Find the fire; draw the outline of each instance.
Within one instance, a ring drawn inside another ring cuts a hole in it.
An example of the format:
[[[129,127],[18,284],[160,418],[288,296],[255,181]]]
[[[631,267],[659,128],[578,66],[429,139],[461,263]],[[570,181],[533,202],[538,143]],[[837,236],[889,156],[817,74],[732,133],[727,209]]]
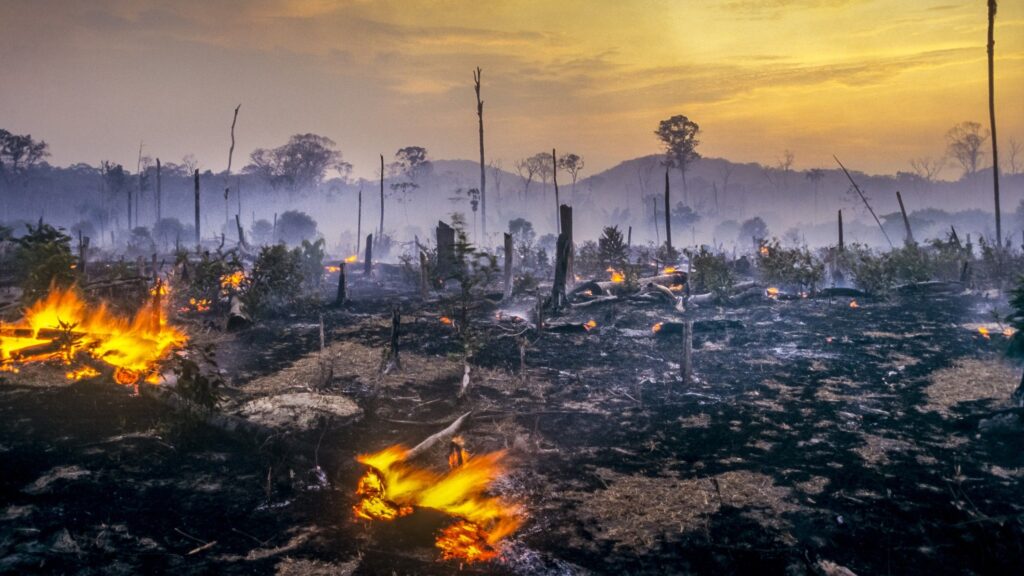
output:
[[[325,271],[329,273],[335,273],[340,272],[341,268],[338,266],[327,265],[326,267],[325,265]]]
[[[667,266],[663,271],[664,274],[672,274],[676,272],[678,270],[673,266]]]
[[[206,312],[210,310],[211,302],[206,298],[198,299],[193,297],[189,299],[188,304],[180,308],[179,312],[185,313],[190,312]]]
[[[859,308],[860,306],[857,302],[856,300],[851,300],[849,306],[851,308]]]
[[[776,287],[768,287],[766,290],[766,295],[770,298],[777,298],[779,294],[779,289]]]
[[[613,268],[609,267],[606,271],[610,273],[610,281],[614,283],[622,283],[625,281],[625,277],[623,273]]]
[[[490,560],[497,556],[500,542],[520,527],[522,514],[520,508],[501,499],[484,495],[485,490],[504,471],[501,462],[506,453],[502,451],[472,457],[463,449],[461,437],[452,440],[452,453],[449,458],[450,468],[446,473],[440,474],[428,469],[419,468],[406,461],[407,449],[402,446],[393,446],[375,454],[361,455],[356,459],[368,467],[357,487],[357,495],[362,498],[353,508],[356,517],[369,520],[389,520],[410,514],[418,507],[436,509],[460,519],[440,533],[435,542],[444,559],[456,559],[467,562]]]
[[[133,384],[145,376],[152,381],[159,360],[171,349],[183,345],[187,340],[185,334],[166,323],[166,318],[156,306],[159,299],[155,298],[130,319],[116,315],[103,304],[96,306],[84,301],[74,289],[63,290],[53,289],[47,297],[37,302],[27,310],[23,319],[13,325],[4,326],[0,334],[0,366],[16,371],[16,365],[57,360],[71,367],[84,355],[115,368],[115,380],[124,384]],[[64,375],[71,381],[98,375],[98,370],[85,364],[71,369]],[[154,290],[162,294],[166,293],[166,284]]]
[[[979,326],[978,329],[979,334],[985,338],[986,339],[990,339],[990,334],[989,330],[985,327],[983,326]]]
[[[760,256],[764,257],[768,257],[770,255],[770,251],[768,247],[763,245],[759,248],[759,252]]]
[[[359,256],[355,255],[351,255],[347,257],[344,259],[345,263],[356,263]]]
[[[469,454],[464,447],[464,439],[460,436],[456,436],[451,439],[448,461],[450,469],[454,469],[457,468],[465,463],[469,458]]]
[[[596,321],[592,319],[590,319],[583,325],[584,329],[588,331],[593,329],[597,327],[598,325]]]
[[[242,283],[245,279],[244,271],[238,270],[220,278],[221,287],[224,291],[237,290],[241,287]]]
[[[682,284],[673,284],[668,288],[673,292],[681,292],[683,291],[685,286]]]
[[[652,326],[652,332],[657,333],[662,329],[663,324],[662,322],[658,322]]]
[[[1016,331],[1014,328],[1010,327],[1005,327],[1002,332],[1003,336],[1008,338],[1013,336],[1014,335]]]
[[[442,316],[438,318],[440,322],[445,325],[453,325],[453,321],[450,317]]]

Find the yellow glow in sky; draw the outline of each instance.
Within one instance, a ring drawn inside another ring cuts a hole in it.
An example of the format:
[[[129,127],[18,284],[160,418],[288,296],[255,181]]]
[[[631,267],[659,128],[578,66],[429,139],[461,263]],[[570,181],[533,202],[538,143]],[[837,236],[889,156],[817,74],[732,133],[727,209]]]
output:
[[[0,126],[48,140],[55,164],[112,159],[131,166],[141,140],[149,154],[175,159],[192,152],[206,168],[221,169],[226,165],[227,132],[234,104],[243,103],[238,130],[240,150],[279,145],[295,132],[314,132],[334,138],[359,175],[372,176],[376,155],[408,145],[426,146],[435,158],[474,158],[477,143],[471,69],[483,67],[488,156],[510,166],[514,160],[553,146],[585,155],[590,173],[659,149],[652,132],[660,119],[683,113],[703,126],[703,154],[772,164],[786,148],[795,152],[797,168],[830,165],[833,152],[871,173],[906,170],[911,157],[942,155],[944,131],[964,119],[987,123],[985,50],[986,2],[845,0],[589,1],[341,0],[125,1],[69,2],[39,0],[7,2],[0,24],[0,61]],[[1024,3],[1003,0],[997,21],[997,101],[1001,140],[1024,140]]]

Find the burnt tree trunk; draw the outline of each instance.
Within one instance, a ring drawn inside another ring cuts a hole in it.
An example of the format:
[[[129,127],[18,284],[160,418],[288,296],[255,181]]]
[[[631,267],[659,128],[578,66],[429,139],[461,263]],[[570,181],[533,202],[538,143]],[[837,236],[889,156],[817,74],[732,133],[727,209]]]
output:
[[[199,171],[197,168],[194,172],[194,188],[195,218],[194,222],[195,230],[195,238],[197,249],[198,250],[201,244],[200,219],[200,186]]]
[[[384,215],[384,182],[385,170],[383,153],[380,156],[380,177],[379,184],[380,206],[380,213],[378,234],[377,238],[379,242],[383,237]]]
[[[665,177],[664,199],[665,219],[666,241],[667,254],[670,254],[672,250],[671,218],[670,195],[669,172],[666,168]]]
[[[160,158],[156,158],[156,165],[156,222],[159,222],[162,218],[162,170]]]
[[[485,240],[487,238],[486,193],[486,182],[485,159],[483,114],[483,102],[481,98],[481,80],[482,72],[481,68],[477,67],[474,73],[474,85],[477,103],[477,109],[479,133],[480,171],[480,195],[482,230],[482,235]]]
[[[567,262],[566,283],[571,286],[575,284],[574,261],[574,252],[572,207],[565,205],[561,205],[559,209],[560,232],[566,235],[568,245]]]
[[[239,214],[235,214],[236,227],[238,236],[238,242],[240,247],[245,247],[246,245],[244,234],[244,229],[240,222],[240,218]]]
[[[437,272],[442,281],[447,279],[452,274],[456,259],[455,256],[455,230],[444,222],[439,221],[435,232],[437,250]]]
[[[556,233],[560,234],[562,232],[560,210],[560,204],[559,191],[557,179],[557,173],[558,165],[556,151],[553,147],[552,152],[552,174],[556,205]]]
[[[569,243],[567,235],[564,232],[558,235],[556,254],[555,272],[550,303],[550,307],[553,314],[558,312],[567,302],[566,291],[566,279],[568,267],[569,251]]]
[[[842,212],[841,208],[838,212],[838,249],[841,253],[844,249],[844,240],[843,221]]]
[[[686,320],[683,324],[681,374],[683,385],[687,385],[691,384],[693,379],[692,360],[692,340],[693,324],[692,320]]]
[[[426,299],[429,293],[429,289],[430,281],[429,282],[430,272],[428,266],[428,261],[426,253],[422,250],[419,251],[420,269],[420,290],[422,298]]]
[[[915,243],[910,223],[900,191],[897,191],[896,194],[902,217],[905,228],[905,244],[909,245]]]
[[[372,260],[373,254],[372,250],[373,246],[373,234],[368,234],[366,240],[364,263],[364,276],[370,276],[372,269]]]
[[[997,246],[1002,247],[1004,240],[1002,236],[999,179],[999,170],[994,92],[994,32],[995,18],[997,11],[997,0],[988,0],[988,21],[987,44],[988,72],[988,93],[990,124],[990,132],[992,147],[992,160],[994,195],[995,221],[996,226]]]
[[[511,234],[505,232],[504,237],[504,297],[507,299],[511,297],[513,289],[513,238]]]
[[[361,230],[362,204],[362,188],[360,188],[358,194],[358,200],[357,223],[357,244],[355,254],[358,255],[361,247],[360,243],[362,239]]]
[[[344,262],[339,263],[339,276],[337,288],[337,293],[335,303],[336,306],[343,306],[347,299],[347,290],[346,267],[345,261]]]

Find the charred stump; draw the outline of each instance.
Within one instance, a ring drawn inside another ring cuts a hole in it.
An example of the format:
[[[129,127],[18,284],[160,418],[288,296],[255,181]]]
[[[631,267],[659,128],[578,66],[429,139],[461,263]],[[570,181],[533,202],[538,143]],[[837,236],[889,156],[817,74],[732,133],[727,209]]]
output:
[[[437,274],[442,279],[447,279],[452,273],[456,262],[455,251],[455,230],[445,222],[439,221],[435,233],[437,249]]]
[[[369,234],[366,239],[364,262],[364,275],[368,277],[372,271],[372,260],[373,234]]]
[[[339,270],[339,275],[335,305],[340,307],[344,305],[347,299],[347,289],[346,266],[344,262],[338,264]]]
[[[197,168],[194,172],[194,190],[195,212],[195,219],[194,223],[195,229],[195,240],[197,248],[201,245],[200,218],[200,186],[199,171]]]
[[[568,303],[566,292],[566,282],[570,249],[568,236],[563,232],[558,237],[556,251],[556,257],[555,272],[550,302],[550,308],[553,314],[555,314]]]

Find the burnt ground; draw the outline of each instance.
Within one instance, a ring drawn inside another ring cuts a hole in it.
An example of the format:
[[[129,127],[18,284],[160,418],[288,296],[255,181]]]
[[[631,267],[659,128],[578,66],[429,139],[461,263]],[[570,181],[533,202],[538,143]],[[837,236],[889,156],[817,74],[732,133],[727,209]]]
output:
[[[611,304],[578,311],[559,321],[596,320],[598,329],[531,338],[522,374],[514,321],[491,322],[496,310],[486,310],[469,399],[456,400],[462,369],[456,330],[437,321],[445,306],[403,299],[403,371],[382,377],[376,371],[388,332],[387,308],[401,299],[356,302],[349,310],[324,310],[334,374],[328,394],[351,398],[363,412],[355,421],[323,416],[265,437],[228,433],[185,418],[158,401],[104,381],[48,386],[9,374],[0,389],[0,572],[80,573],[411,574],[460,572],[459,565],[437,561],[431,534],[447,520],[425,510],[393,524],[367,526],[351,519],[354,486],[361,471],[353,456],[398,442],[415,443],[468,410],[475,412],[465,434],[471,452],[509,449],[508,473],[494,490],[523,503],[529,517],[497,563],[461,567],[468,573],[811,573],[828,561],[860,573],[935,574],[1008,573],[1024,563],[1024,445],[1021,431],[979,432],[981,418],[1007,406],[1019,372],[999,362],[1002,336],[981,337],[971,323],[990,321],[992,304],[976,295],[934,294],[849,306],[849,299],[752,302],[737,308],[693,310],[696,382],[683,387],[677,376],[681,336],[651,332],[654,322],[678,320],[678,313],[652,306]],[[231,381],[224,410],[241,414],[251,398],[309,390],[319,341],[316,310],[266,322],[235,335],[208,334]]]

